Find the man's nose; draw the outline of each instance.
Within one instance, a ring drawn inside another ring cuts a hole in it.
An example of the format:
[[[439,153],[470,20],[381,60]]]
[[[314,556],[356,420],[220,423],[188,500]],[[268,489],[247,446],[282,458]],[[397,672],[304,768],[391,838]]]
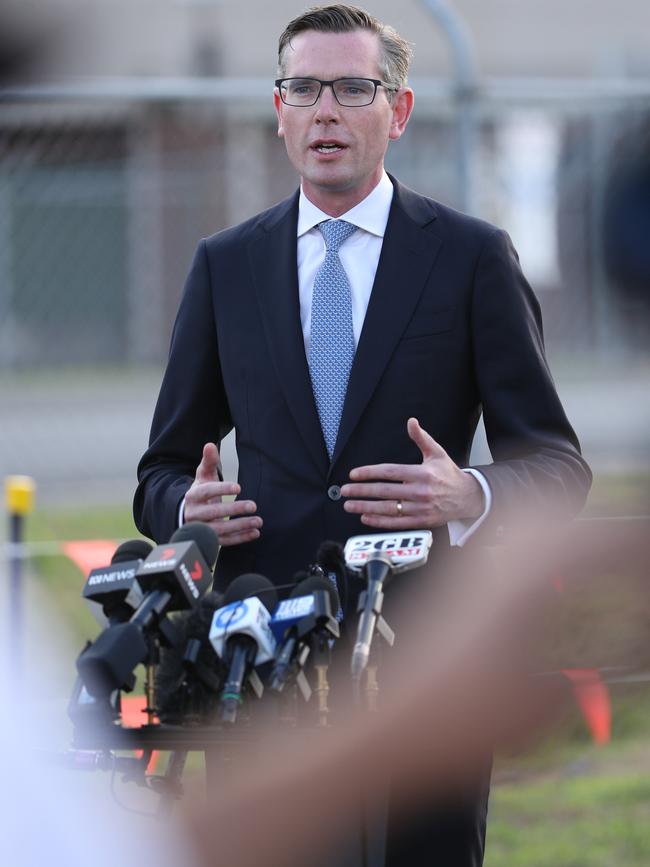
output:
[[[334,95],[332,85],[323,85],[320,95],[316,104],[316,110],[315,119],[321,122],[325,122],[338,119],[340,105]]]

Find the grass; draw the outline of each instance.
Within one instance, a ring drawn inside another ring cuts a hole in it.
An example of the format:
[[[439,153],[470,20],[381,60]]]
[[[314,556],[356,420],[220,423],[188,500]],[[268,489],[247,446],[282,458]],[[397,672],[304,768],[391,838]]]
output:
[[[544,740],[520,755],[496,757],[490,799],[485,867],[645,867],[650,861],[650,684],[610,686],[612,706],[612,740],[606,746],[596,746],[591,742],[585,723],[576,708],[571,709],[561,723]]]
[[[496,758],[490,802],[485,867],[648,867],[650,859],[650,684],[609,687],[612,701],[612,742],[603,748],[592,745],[585,724],[575,709],[547,739],[520,756]],[[638,475],[596,477],[584,515],[590,517],[650,514],[650,486],[648,476]],[[622,591],[614,598],[604,585],[582,602],[580,619],[576,619],[573,640],[579,645],[592,617],[618,625],[622,644],[629,644],[632,630],[644,640],[639,645],[640,656],[650,658],[650,631],[641,636],[645,605],[632,611]],[[614,624],[605,653],[610,655],[616,637]]]
[[[607,748],[601,749],[588,745],[571,749],[572,761],[567,764],[556,764],[531,776],[500,782],[493,783],[489,813],[487,850],[485,867],[516,867],[523,864],[532,867],[645,867],[650,861],[650,753],[648,746],[650,731],[648,726],[646,739],[622,742],[614,740]]]
[[[572,708],[549,736],[521,755],[496,757],[490,801],[485,867],[648,867],[650,858],[650,683],[609,685],[612,708],[612,741],[604,747],[597,747],[591,742],[587,727],[576,707]],[[575,615],[572,637],[580,650],[591,618],[604,618],[603,606],[608,603],[614,625],[611,638],[629,646],[631,633],[640,634],[638,612],[627,606],[624,619],[617,597],[596,588],[580,608],[570,612]],[[639,644],[640,654],[635,661],[648,668],[650,633],[646,629],[644,646]],[[595,633],[602,638],[604,631],[599,625]],[[619,491],[627,488],[629,483],[617,485]],[[569,627],[566,623],[561,633],[566,636]]]
[[[139,534],[134,524],[130,510],[125,507],[95,507],[86,509],[57,509],[36,511],[27,524],[26,541],[53,542],[88,539],[105,539],[117,541],[128,538],[137,538]],[[33,567],[37,580],[67,625],[72,640],[80,644],[96,635],[98,625],[80,598],[84,577],[76,565],[62,554],[37,555],[33,561]]]

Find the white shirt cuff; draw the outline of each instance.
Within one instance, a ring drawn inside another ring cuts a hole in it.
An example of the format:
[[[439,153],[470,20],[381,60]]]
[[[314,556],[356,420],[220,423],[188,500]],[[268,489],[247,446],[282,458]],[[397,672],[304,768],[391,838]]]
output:
[[[185,496],[180,503],[177,518],[177,524],[179,528],[184,525],[185,521],[184,520],[184,516]]]
[[[481,515],[473,521],[469,520],[455,520],[449,521],[447,525],[451,547],[463,547],[484,521],[490,511],[492,502],[492,496],[490,487],[485,477],[478,471],[471,468],[467,468],[462,471],[474,476],[480,485],[484,495],[484,509]]]

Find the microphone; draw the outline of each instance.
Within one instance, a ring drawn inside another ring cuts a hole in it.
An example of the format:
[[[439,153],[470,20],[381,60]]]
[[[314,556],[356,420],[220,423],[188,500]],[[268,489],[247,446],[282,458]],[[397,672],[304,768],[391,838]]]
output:
[[[146,626],[152,617],[160,616],[159,611],[184,610],[194,606],[212,583],[212,572],[219,550],[218,538],[210,527],[200,522],[190,522],[175,531],[167,545],[156,546],[143,563],[135,575],[146,596],[133,617],[136,621]]]
[[[121,710],[119,690],[115,690],[99,698],[90,694],[83,681],[81,675],[77,673],[68,703],[67,710],[68,717],[76,730],[96,732],[101,729],[114,724],[120,717]],[[82,653],[91,646],[91,642],[87,642]]]
[[[124,542],[117,547],[108,566],[93,569],[89,574],[82,591],[82,597],[101,628],[128,621],[143,600],[143,593],[135,577],[136,573],[142,562],[154,548],[145,539],[132,539]],[[76,727],[97,726],[112,722],[119,717],[119,694],[115,691],[101,701],[90,695],[83,683],[81,677],[77,675],[68,705],[68,716]]]
[[[356,642],[352,652],[351,671],[353,680],[358,681],[367,666],[375,628],[391,647],[394,642],[394,633],[381,615],[384,595],[383,587],[394,573],[410,570],[426,563],[432,542],[432,532],[415,530],[398,533],[387,533],[350,537],[345,546],[344,553],[346,565],[351,571],[363,573],[367,583],[366,590],[359,595],[358,610],[360,614]]]
[[[179,645],[162,649],[160,662],[156,674],[156,690],[158,714],[161,721],[168,724],[199,723],[208,723],[212,718],[225,677],[225,670],[209,641],[209,633],[214,612],[223,605],[223,595],[211,590],[201,598],[197,606],[188,612],[180,612],[175,622],[179,635]]]
[[[77,669],[88,692],[95,697],[105,697],[115,690],[131,691],[135,683],[134,668],[149,657],[151,634],[155,632],[162,641],[169,646],[176,644],[178,639],[175,627],[166,617],[167,613],[194,607],[210,585],[212,578],[211,570],[218,554],[219,546],[216,534],[205,524],[192,522],[176,531],[167,545],[156,546],[137,570],[135,578],[143,592],[143,599],[127,622],[110,626],[77,659]]]
[[[143,595],[142,590],[135,577],[142,562],[153,550],[153,546],[141,538],[123,542],[114,553],[109,566],[93,569],[89,574],[82,591],[82,596],[101,627],[128,620],[142,601]]]
[[[239,706],[242,702],[243,685],[247,681],[259,698],[264,688],[253,668],[273,658],[276,642],[269,627],[270,613],[277,603],[276,589],[266,577],[256,574],[247,574],[238,577],[228,588],[224,600],[227,604],[215,612],[209,636],[213,648],[229,670],[221,696],[222,721],[231,724],[235,723]]]
[[[348,587],[348,572],[346,566],[343,547],[339,542],[325,541],[319,546],[316,556],[316,564],[310,568],[311,573],[318,569],[329,581],[333,578],[341,600],[338,609],[332,609],[339,623],[343,618],[343,611],[347,609]]]
[[[271,621],[271,630],[279,643],[270,680],[270,689],[281,693],[293,673],[298,679],[312,649],[312,641],[318,641],[321,645],[328,641],[339,637],[340,632],[338,623],[331,613],[337,611],[340,605],[339,597],[332,583],[326,579],[317,575],[312,575],[299,582],[294,588],[289,598],[280,603]],[[297,681],[307,701],[312,693],[305,678]]]

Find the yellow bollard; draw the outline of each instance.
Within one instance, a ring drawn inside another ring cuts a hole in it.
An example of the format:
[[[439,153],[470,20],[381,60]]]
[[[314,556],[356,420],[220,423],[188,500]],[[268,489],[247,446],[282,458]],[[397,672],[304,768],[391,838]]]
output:
[[[23,475],[12,475],[5,478],[5,500],[7,512],[11,515],[25,516],[33,511],[34,502],[35,486],[34,480],[31,477]]]

